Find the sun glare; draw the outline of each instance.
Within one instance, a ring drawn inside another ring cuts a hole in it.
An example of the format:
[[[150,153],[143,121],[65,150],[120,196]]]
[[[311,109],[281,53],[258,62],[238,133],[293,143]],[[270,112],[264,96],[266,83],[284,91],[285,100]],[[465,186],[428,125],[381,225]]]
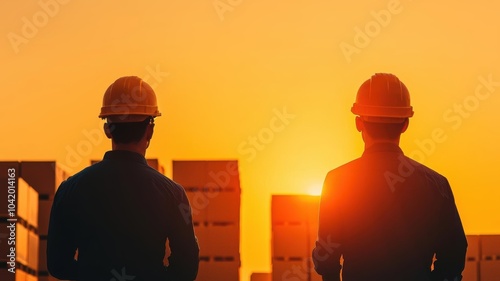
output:
[[[311,185],[310,185],[307,191],[308,194],[314,196],[320,196],[322,191],[322,185],[318,183],[316,183]]]

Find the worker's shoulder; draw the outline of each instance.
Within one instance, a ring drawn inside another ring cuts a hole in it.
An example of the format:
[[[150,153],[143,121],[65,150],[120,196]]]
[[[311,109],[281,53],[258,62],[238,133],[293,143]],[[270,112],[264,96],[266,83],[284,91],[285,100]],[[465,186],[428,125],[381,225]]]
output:
[[[333,169],[328,172],[327,177],[330,176],[340,176],[349,174],[354,170],[360,169],[362,165],[362,160],[361,158],[357,158],[353,160],[343,164]]]

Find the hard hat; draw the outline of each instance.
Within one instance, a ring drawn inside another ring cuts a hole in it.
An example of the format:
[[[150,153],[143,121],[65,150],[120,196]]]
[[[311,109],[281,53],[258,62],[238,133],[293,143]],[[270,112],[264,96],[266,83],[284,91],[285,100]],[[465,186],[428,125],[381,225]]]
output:
[[[156,96],[152,87],[140,78],[135,76],[127,76],[119,78],[107,88],[103,98],[103,103],[101,109],[100,118],[105,118],[110,122],[120,123],[123,122],[139,122],[151,117],[161,116],[161,114],[158,110]]]
[[[365,120],[370,122],[391,123],[397,123],[402,122],[406,118],[412,117],[414,113],[410,102],[410,98],[408,90],[404,84],[393,74],[377,73],[361,85],[357,93],[356,100],[351,109],[353,113],[360,116]]]

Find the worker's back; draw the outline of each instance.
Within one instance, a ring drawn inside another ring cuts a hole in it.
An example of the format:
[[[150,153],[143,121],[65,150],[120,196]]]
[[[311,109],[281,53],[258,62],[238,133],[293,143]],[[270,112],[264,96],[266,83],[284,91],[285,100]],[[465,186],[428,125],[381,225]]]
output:
[[[191,219],[183,219],[180,206],[189,206],[182,188],[147,165],[143,157],[136,153],[125,151],[111,151],[106,154],[104,160],[89,167],[71,178],[61,186],[54,204],[57,213],[58,204],[64,205],[65,221],[74,225],[75,244],[78,248],[78,280],[104,280],[108,281],[112,279],[121,280],[126,276],[135,280],[165,280],[166,275],[163,263],[165,244],[165,239],[175,233],[174,242],[176,247],[181,247],[181,251],[177,248],[173,252],[173,258],[178,260],[171,260],[173,270],[179,260],[197,259],[198,247],[193,237]],[[193,265],[192,272],[196,272],[195,262],[189,263]]]
[[[390,144],[376,144],[365,151],[362,157],[338,168],[328,174],[323,192],[322,207],[323,216],[320,223],[323,227],[323,231],[332,230],[331,239],[340,244],[338,251],[344,256],[343,281],[372,280],[382,280],[421,281],[432,280],[430,269],[434,253],[439,253],[441,248],[446,246],[446,240],[441,242],[443,231],[457,232],[456,240],[465,239],[462,230],[449,228],[454,225],[462,226],[453,201],[452,193],[446,178],[426,167],[404,156],[398,146]],[[446,249],[445,256],[450,255],[450,251],[457,251],[458,257],[463,248]],[[331,207],[324,206],[331,203]]]

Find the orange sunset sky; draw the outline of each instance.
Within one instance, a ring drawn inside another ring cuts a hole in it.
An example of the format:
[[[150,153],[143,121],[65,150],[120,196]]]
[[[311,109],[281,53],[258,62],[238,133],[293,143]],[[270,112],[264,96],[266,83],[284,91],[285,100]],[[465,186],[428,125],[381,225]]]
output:
[[[241,237],[242,280],[248,280],[252,271],[270,271],[270,203],[272,194],[304,194],[319,193],[324,176],[330,170],[361,155],[364,147],[350,111],[358,87],[375,72],[392,72],[408,86],[415,112],[408,131],[403,135],[401,146],[407,154],[445,175],[450,181],[467,234],[500,233],[499,127],[500,89],[500,4],[490,0],[464,1],[395,0],[357,1],[270,1],[260,0],[134,1],[25,0],[0,2],[0,75],[1,79],[0,160],[56,160],[72,174],[89,165],[90,159],[99,159],[111,147],[101,130],[103,123],[98,117],[104,91],[117,77],[136,74],[149,82],[156,91],[162,116],[156,120],[155,134],[147,154],[147,158],[159,158],[171,176],[171,160],[208,159],[239,159],[242,193]]]

